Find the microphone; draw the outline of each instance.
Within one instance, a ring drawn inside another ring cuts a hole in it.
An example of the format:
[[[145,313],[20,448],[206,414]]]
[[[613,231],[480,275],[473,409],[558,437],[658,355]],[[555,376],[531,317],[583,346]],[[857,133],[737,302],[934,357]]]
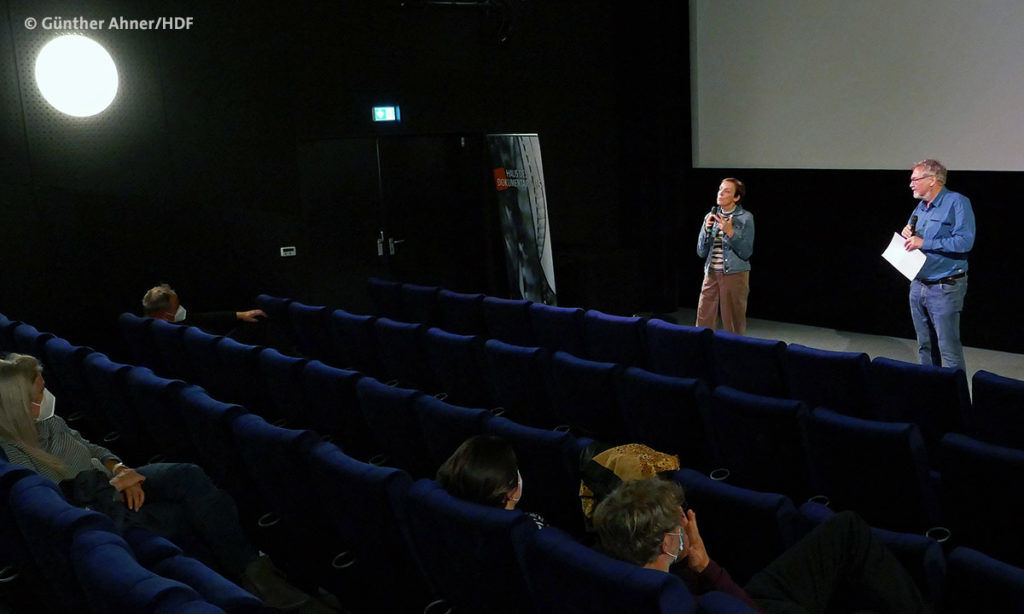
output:
[[[916,226],[918,221],[918,217],[915,213],[915,215],[912,215],[910,222],[910,230],[912,237],[916,232]]]
[[[711,207],[711,209],[709,215],[714,215],[717,211],[719,206],[715,205]],[[706,233],[711,234],[714,232],[714,224],[712,224],[712,226],[705,229]]]

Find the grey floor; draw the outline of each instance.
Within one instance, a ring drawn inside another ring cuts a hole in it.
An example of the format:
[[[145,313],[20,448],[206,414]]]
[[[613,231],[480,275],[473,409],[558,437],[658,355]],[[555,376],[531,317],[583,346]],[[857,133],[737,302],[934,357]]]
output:
[[[917,362],[916,340],[849,332],[834,329],[748,318],[747,336],[779,340],[827,350],[865,352],[872,358],[880,356],[910,362]],[[1024,355],[969,347],[965,347],[968,381],[977,370],[984,370],[1004,376],[1024,380]],[[683,308],[672,314],[680,324],[692,325],[695,321],[696,310]]]

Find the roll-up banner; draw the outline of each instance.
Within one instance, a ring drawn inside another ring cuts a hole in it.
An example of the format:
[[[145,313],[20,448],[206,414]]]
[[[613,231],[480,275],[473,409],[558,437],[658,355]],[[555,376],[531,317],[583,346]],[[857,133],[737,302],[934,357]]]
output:
[[[491,159],[506,257],[510,297],[522,298],[550,305],[557,305],[550,230],[539,138],[537,134],[489,134],[487,140]]]

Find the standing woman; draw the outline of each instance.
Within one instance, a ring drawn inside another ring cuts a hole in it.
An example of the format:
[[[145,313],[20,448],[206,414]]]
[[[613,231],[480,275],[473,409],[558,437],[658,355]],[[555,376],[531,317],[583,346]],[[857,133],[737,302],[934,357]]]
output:
[[[697,310],[696,325],[714,329],[720,314],[724,330],[738,334],[746,334],[746,310],[749,287],[750,258],[752,254],[754,237],[754,216],[742,207],[739,202],[745,193],[745,185],[739,179],[727,178],[721,181],[717,196],[717,205],[706,217],[698,237],[697,248],[698,256],[705,259],[704,278]]]

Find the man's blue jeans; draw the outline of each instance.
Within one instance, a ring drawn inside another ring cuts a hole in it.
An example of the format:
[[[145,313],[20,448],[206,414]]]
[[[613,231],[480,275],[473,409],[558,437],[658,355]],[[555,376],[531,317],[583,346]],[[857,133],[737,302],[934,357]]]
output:
[[[968,277],[964,276],[948,284],[943,283],[927,285],[915,279],[911,284],[909,297],[911,313],[915,329],[919,351],[919,363],[956,368],[966,370],[963,348],[960,336],[960,317],[967,288]]]

